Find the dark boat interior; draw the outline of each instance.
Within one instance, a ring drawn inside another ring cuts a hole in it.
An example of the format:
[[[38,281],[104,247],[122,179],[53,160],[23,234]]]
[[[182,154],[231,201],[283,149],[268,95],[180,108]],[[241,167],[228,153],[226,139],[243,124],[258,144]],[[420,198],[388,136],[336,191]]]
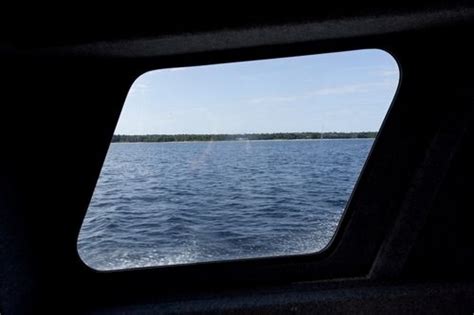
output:
[[[474,174],[472,143],[474,136],[474,48],[472,41],[474,26],[474,5],[467,1],[436,1],[405,4],[392,1],[376,4],[365,1],[347,6],[334,2],[315,4],[312,15],[265,16],[197,15],[193,18],[162,12],[153,19],[141,18],[139,23],[125,22],[116,16],[108,22],[85,17],[31,22],[32,27],[3,29],[0,41],[1,86],[0,127],[2,137],[0,161],[0,314],[59,313],[67,314],[222,313],[286,314],[291,313],[383,313],[472,314],[474,310],[474,217],[470,196]],[[98,272],[86,266],[77,254],[77,238],[126,96],[133,81],[144,72],[155,69],[353,50],[377,47],[388,52],[398,61],[401,83],[351,198],[342,222],[329,250],[309,255],[252,259],[106,272]]]

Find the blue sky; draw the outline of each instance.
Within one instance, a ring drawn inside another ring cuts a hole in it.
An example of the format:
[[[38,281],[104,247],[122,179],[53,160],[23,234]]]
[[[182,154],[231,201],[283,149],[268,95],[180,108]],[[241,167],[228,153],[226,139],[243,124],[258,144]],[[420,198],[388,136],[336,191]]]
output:
[[[288,132],[375,131],[380,127],[397,87],[399,74],[396,62],[388,53],[380,50],[361,50],[355,51],[258,61],[158,70],[145,73],[134,82],[127,97],[115,134],[191,134]]]

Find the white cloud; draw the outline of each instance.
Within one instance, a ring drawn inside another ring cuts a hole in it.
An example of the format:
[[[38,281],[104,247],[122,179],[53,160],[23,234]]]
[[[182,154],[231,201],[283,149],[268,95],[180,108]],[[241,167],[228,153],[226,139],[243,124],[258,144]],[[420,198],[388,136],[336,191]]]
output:
[[[348,94],[361,93],[365,93],[370,91],[370,88],[374,86],[374,84],[370,83],[368,84],[358,84],[346,85],[330,87],[326,87],[318,89],[309,93],[309,95],[314,96],[340,95]]]
[[[371,73],[374,74],[378,76],[387,78],[388,77],[395,77],[399,75],[399,70],[397,69],[382,69]]]
[[[247,101],[251,104],[273,103],[279,103],[292,102],[302,98],[300,97],[302,96],[277,96],[273,97],[268,97],[254,98]]]
[[[138,89],[145,89],[149,87],[148,84],[144,83],[136,83],[138,84],[134,84],[134,88],[135,87]]]
[[[289,96],[285,95],[279,96],[274,96],[255,98],[249,100],[248,103],[252,104],[279,103],[290,103],[296,101],[314,98],[319,96],[342,95],[364,93],[368,93],[373,91],[376,89],[389,87],[393,85],[393,82],[386,80],[379,82],[373,82],[357,84],[352,84],[336,86],[329,86],[316,89],[297,96]]]
[[[178,72],[185,71],[189,68],[185,67],[178,67],[176,68],[172,68],[162,69],[165,71],[174,72]]]
[[[138,83],[134,83],[131,87],[129,91],[129,96],[135,95],[140,94],[138,95],[143,95],[149,87],[150,86],[146,83],[144,82],[140,82]]]

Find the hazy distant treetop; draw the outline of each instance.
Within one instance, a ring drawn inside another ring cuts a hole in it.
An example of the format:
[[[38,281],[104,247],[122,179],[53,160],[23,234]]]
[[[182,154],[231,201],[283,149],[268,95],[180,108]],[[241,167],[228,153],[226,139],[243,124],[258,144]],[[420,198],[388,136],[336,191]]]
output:
[[[114,135],[111,142],[172,142],[195,141],[231,141],[254,140],[286,140],[309,139],[352,139],[357,138],[361,139],[366,138],[375,138],[378,132],[327,132],[323,133],[315,132],[301,132],[297,133],[263,133],[241,134],[188,134],[166,135]]]

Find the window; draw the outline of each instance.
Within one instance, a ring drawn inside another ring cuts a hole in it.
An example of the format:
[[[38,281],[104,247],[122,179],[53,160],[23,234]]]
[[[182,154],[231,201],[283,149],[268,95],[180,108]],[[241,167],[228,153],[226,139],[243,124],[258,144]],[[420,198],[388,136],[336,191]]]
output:
[[[348,200],[398,85],[399,73],[395,60],[386,52],[379,50],[360,50],[328,54],[150,71],[139,77],[131,87],[79,236],[78,251],[84,262],[94,269],[107,270],[311,253],[323,250],[329,243],[341,218]]]

